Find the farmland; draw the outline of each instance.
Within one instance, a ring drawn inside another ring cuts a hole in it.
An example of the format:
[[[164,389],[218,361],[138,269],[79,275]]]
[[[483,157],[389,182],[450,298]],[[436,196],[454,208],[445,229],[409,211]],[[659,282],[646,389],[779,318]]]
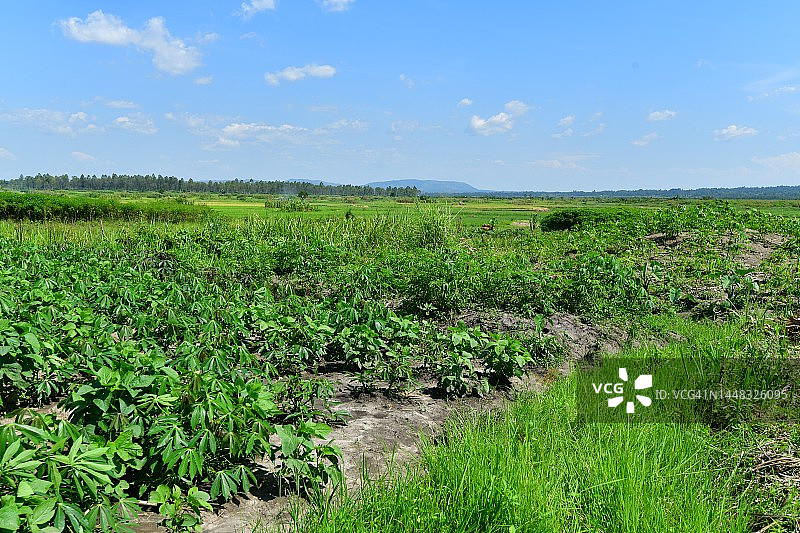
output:
[[[96,198],[70,193],[65,205],[106,205],[110,214],[86,208],[93,216],[54,216],[54,208],[0,222],[0,371],[3,425],[0,431],[0,529],[31,531],[126,531],[147,514],[171,531],[193,531],[247,499],[286,500],[291,517],[254,519],[245,527],[313,531],[792,531],[800,519],[798,406],[726,403],[702,410],[690,423],[576,424],[576,363],[606,357],[682,359],[734,356],[754,370],[726,376],[732,389],[767,386],[770,374],[754,363],[797,357],[799,210],[796,202],[521,199],[425,199],[176,195],[180,202],[138,194]],[[412,456],[383,469],[359,468],[359,453],[377,452],[339,445],[369,435],[346,433],[379,410],[419,413],[421,403],[442,415],[419,442],[412,427]],[[340,405],[357,401],[365,413],[344,413]]]

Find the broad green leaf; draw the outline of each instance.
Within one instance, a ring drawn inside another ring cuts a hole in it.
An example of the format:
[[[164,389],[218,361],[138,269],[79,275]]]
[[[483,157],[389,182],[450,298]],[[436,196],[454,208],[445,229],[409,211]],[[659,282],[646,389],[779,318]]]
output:
[[[29,522],[31,522],[37,525],[44,524],[50,521],[53,517],[55,513],[56,499],[49,499],[51,500],[46,500],[38,505],[28,517]]]
[[[31,347],[37,355],[40,351],[41,347],[39,341],[36,336],[32,333],[28,332],[23,337]]]
[[[16,531],[19,527],[20,524],[18,508],[15,503],[11,502],[0,508],[0,530]]]

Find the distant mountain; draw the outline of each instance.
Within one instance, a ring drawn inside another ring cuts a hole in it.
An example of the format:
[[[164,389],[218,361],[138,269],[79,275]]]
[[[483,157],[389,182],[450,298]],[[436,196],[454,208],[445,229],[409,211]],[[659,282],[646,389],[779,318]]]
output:
[[[369,182],[367,186],[384,188],[389,187],[416,187],[422,194],[452,194],[479,193],[481,191],[464,182],[433,180],[403,179],[399,180],[395,180],[375,182]]]

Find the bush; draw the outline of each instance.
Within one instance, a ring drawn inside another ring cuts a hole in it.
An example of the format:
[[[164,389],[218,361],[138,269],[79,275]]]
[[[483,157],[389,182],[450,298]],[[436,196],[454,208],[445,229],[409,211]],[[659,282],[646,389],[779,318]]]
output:
[[[112,199],[32,193],[0,192],[0,219],[41,221],[46,220],[56,220],[69,221],[103,219],[142,220],[165,222],[196,221],[207,217],[210,212],[209,208],[171,201],[156,201],[129,203],[122,203]]]
[[[608,223],[614,223],[627,222],[636,216],[636,212],[629,209],[614,208],[590,209],[585,208],[583,209],[564,209],[552,212],[545,215],[541,218],[541,227],[543,231],[554,231],[569,230],[583,226],[595,226]]]

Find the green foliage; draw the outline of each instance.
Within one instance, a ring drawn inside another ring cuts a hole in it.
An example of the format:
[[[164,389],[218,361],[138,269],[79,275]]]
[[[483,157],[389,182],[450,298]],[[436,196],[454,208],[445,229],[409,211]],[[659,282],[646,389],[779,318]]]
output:
[[[560,351],[543,329],[543,316],[558,311],[635,323],[655,313],[690,309],[715,297],[718,308],[734,314],[765,303],[789,317],[797,308],[797,241],[800,225],[792,220],[715,203],[647,210],[583,209],[569,232],[505,231],[501,220],[493,232],[479,232],[436,203],[410,206],[405,213],[323,218],[282,216],[232,223],[211,219],[195,226],[124,225],[110,238],[45,235],[51,224],[0,224],[0,396],[3,415],[18,409],[15,423],[1,427],[0,525],[5,529],[125,530],[135,512],[134,500],[159,491],[169,529],[197,529],[201,501],[224,502],[249,491],[258,481],[256,463],[268,458],[285,481],[305,494],[318,494],[328,484],[339,482],[340,454],[329,438],[331,425],[345,417],[332,409],[333,388],[318,371],[348,372],[364,388],[396,394],[416,388],[419,378],[433,378],[446,396],[479,395],[520,375],[533,363],[551,363]],[[523,324],[537,323],[526,332],[508,335],[460,324],[447,329],[456,312],[498,309]],[[746,241],[772,232],[793,236],[759,267],[759,276],[739,265]],[[474,498],[505,517],[523,497],[514,487],[486,477]],[[616,511],[576,496],[582,514],[598,523]],[[65,420],[35,414],[25,408],[56,401]],[[730,414],[731,425],[741,418],[738,409]],[[536,435],[515,426],[529,440]],[[652,233],[677,235],[672,241]]]
[[[0,427],[0,500],[2,504],[0,519],[1,529],[29,531],[63,531],[66,527],[77,532],[88,532],[98,527],[104,531],[131,532],[130,525],[139,512],[136,500],[126,496],[127,483],[122,478],[124,467],[118,453],[121,443],[89,440],[78,427],[67,422],[56,422],[52,417],[30,416],[21,413],[18,417],[19,422]]]
[[[201,491],[196,487],[189,488],[186,494],[177,486],[169,487],[165,485],[160,485],[150,494],[149,502],[159,505],[159,513],[164,517],[161,523],[169,532],[199,532],[203,529],[200,514],[201,509],[211,510],[212,508],[209,502],[210,497],[208,493]]]
[[[34,193],[0,192],[0,219],[25,220],[37,221],[52,220],[70,221],[104,219],[156,221],[163,222],[196,221],[206,218],[211,214],[208,208],[180,202],[157,201],[149,202],[124,203],[109,199]]]
[[[542,230],[547,232],[551,231],[570,230],[583,227],[588,227],[611,223],[616,224],[624,224],[629,222],[637,216],[636,212],[623,208],[584,209],[576,208],[569,209],[561,209],[550,212],[542,216],[540,220],[540,226]]]

